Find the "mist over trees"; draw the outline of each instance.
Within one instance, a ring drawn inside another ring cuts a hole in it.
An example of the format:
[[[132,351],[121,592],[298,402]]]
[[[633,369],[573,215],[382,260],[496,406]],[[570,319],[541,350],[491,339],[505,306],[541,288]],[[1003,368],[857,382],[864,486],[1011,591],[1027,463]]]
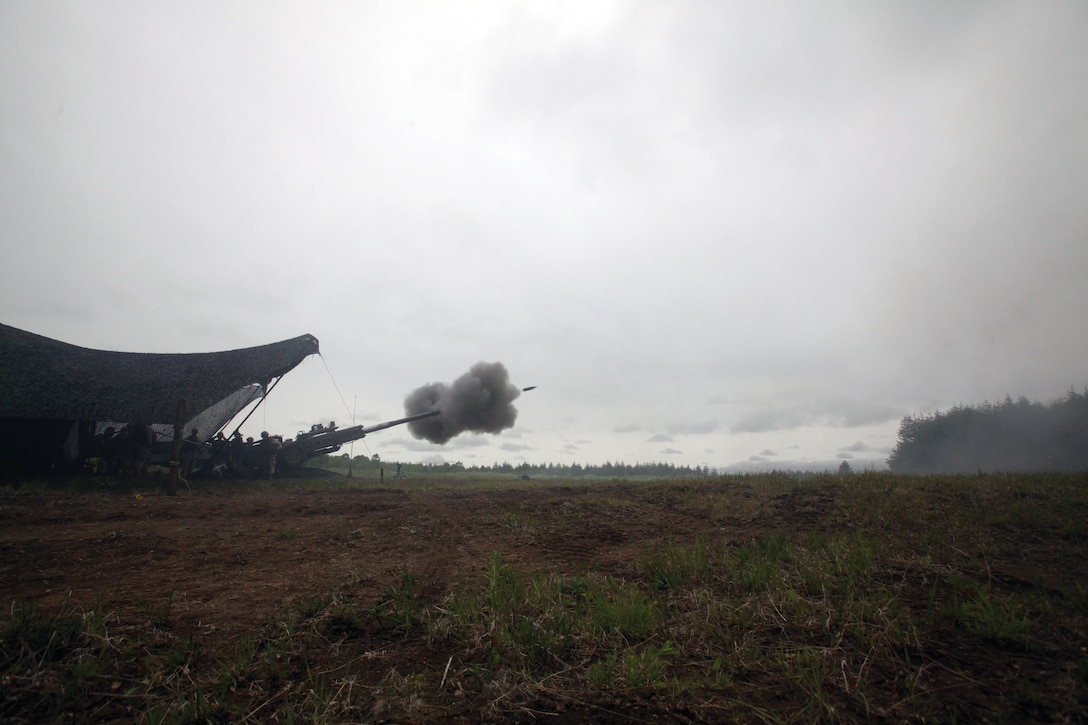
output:
[[[497,463],[490,465],[480,465],[466,466],[461,462],[430,464],[384,461],[377,455],[370,457],[361,455],[349,460],[348,455],[316,456],[310,464],[335,471],[348,471],[349,463],[354,472],[362,474],[377,474],[382,468],[388,472],[397,470],[398,464],[403,472],[415,474],[452,473],[470,473],[486,475],[505,474],[520,476],[551,478],[555,477],[564,478],[596,477],[617,478],[640,477],[671,478],[705,477],[711,475],[711,469],[706,466],[690,466],[661,462],[629,464],[620,462],[607,462],[602,465],[563,464]]]
[[[1049,404],[1028,401],[1024,396],[1014,401],[1009,396],[1000,404],[985,403],[973,406],[956,406],[946,412],[904,417],[899,428],[897,445],[888,460],[890,471],[897,473],[921,474],[936,473],[970,473],[1004,471],[1088,471],[1088,388],[1083,394],[1071,389],[1063,399]]]

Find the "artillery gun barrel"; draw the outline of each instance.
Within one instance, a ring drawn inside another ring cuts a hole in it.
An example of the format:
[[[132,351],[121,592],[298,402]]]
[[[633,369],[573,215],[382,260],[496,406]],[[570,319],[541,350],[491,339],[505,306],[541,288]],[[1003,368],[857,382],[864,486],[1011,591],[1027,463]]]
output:
[[[410,416],[395,420],[360,428],[358,432],[364,435],[391,427],[439,415],[439,409],[430,411]]]
[[[335,453],[346,443],[363,438],[368,434],[395,426],[439,415],[439,409],[369,426],[354,426],[350,428],[335,430],[323,430],[319,432],[301,435],[296,440],[287,442],[277,454],[278,461],[288,468],[297,467],[314,456]]]

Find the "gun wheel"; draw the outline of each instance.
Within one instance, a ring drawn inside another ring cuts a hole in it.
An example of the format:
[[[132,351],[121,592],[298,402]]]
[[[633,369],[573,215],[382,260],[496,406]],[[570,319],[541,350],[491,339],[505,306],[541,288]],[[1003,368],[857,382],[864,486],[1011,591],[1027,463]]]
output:
[[[305,459],[303,452],[298,447],[288,447],[280,452],[279,458],[282,464],[289,467],[293,467],[301,465]]]

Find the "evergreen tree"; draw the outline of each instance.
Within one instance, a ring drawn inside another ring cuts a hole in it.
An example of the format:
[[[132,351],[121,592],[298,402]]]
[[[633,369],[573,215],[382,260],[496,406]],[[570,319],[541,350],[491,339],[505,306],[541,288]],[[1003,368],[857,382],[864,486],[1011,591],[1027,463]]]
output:
[[[1009,395],[999,404],[984,403],[976,406],[957,405],[945,413],[939,411],[927,416],[907,416],[901,422],[896,446],[888,460],[889,468],[898,473],[975,473],[983,471],[1088,471],[1088,397],[1071,389],[1063,399],[1049,405],[1032,402],[1022,396],[1014,401]]]

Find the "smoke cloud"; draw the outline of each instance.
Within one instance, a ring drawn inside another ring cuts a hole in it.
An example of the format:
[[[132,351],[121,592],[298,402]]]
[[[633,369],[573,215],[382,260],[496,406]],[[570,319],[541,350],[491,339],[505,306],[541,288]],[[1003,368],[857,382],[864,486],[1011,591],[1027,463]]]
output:
[[[439,409],[440,415],[409,423],[407,427],[414,437],[442,445],[463,432],[496,433],[514,426],[518,410],[511,404],[521,393],[520,389],[510,383],[507,369],[501,362],[489,363],[481,361],[472,366],[470,370],[451,384],[437,382],[428,384],[414,390],[405,398],[405,409],[408,416]]]

